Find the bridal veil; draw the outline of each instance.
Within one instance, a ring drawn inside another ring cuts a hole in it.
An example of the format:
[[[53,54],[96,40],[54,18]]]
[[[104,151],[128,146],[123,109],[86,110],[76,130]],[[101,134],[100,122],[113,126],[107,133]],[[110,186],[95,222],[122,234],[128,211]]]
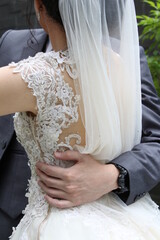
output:
[[[135,10],[133,0],[59,0],[59,7],[67,38],[69,54],[74,58],[79,75],[79,79],[75,84],[76,92],[82,96],[81,106],[80,104],[81,115],[86,131],[86,145],[84,149],[78,149],[82,152],[92,154],[96,159],[109,161],[124,152],[132,149],[132,147],[140,142],[141,134],[141,94],[140,71],[139,44]]]

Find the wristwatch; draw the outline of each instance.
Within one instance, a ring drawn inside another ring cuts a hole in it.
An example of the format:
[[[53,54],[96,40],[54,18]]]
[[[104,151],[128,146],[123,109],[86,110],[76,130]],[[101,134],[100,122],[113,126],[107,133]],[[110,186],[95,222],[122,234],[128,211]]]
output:
[[[114,163],[112,163],[119,171],[120,172],[118,178],[118,188],[115,190],[112,191],[117,194],[121,194],[126,192],[129,191],[129,179],[127,170],[118,164]]]

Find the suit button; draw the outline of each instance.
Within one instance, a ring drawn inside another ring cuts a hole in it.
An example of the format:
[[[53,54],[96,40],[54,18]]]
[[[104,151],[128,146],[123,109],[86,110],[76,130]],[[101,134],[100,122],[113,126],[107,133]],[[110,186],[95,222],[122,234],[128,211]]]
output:
[[[1,143],[1,147],[3,151],[6,147],[7,145],[7,142],[6,141],[2,141]]]

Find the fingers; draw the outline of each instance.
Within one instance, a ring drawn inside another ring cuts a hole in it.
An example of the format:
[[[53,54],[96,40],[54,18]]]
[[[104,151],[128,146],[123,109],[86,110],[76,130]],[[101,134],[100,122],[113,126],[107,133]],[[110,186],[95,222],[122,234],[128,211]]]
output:
[[[50,177],[42,172],[38,169],[36,169],[36,172],[39,177],[39,178],[41,181],[42,182],[48,187],[52,188],[61,189],[59,190],[64,190],[64,186],[62,185],[64,185],[62,180],[60,179],[55,178],[51,177]]]
[[[48,195],[46,196],[45,197],[46,201],[48,202],[50,206],[55,207],[60,209],[64,209],[74,207],[74,204],[70,201],[66,200],[62,200],[54,199],[48,196]]]
[[[52,198],[61,199],[67,199],[67,196],[65,192],[57,189],[47,187],[44,183],[40,182],[38,183],[41,188],[46,194]]]
[[[37,169],[49,176],[55,178],[61,179],[65,179],[66,174],[67,170],[67,169],[61,167],[49,165],[45,163],[39,162],[36,165]]]
[[[69,161],[81,161],[83,157],[82,158],[82,153],[81,155],[78,151],[74,151],[68,150],[69,151],[61,152],[55,152],[54,155],[57,159]]]

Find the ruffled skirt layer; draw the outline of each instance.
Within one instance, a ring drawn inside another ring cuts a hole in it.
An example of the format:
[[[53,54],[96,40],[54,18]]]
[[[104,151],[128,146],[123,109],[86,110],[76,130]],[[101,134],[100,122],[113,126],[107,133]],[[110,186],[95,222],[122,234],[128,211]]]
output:
[[[25,231],[21,222],[11,239],[12,240],[160,240],[160,212],[157,205],[152,201],[149,195],[147,195],[130,206],[126,206],[118,197],[113,194],[109,194],[92,203],[66,210],[59,210],[51,207],[47,216],[35,218]]]

